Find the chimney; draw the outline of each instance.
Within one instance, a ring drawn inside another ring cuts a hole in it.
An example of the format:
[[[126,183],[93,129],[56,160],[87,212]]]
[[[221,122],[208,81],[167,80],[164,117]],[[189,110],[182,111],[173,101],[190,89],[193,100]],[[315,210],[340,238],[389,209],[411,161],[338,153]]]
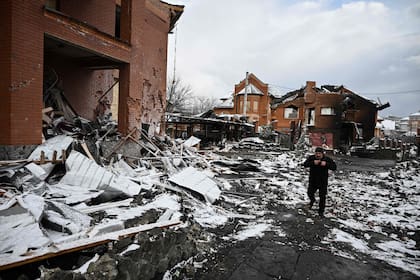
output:
[[[315,102],[315,92],[313,88],[316,87],[316,82],[314,81],[307,81],[306,84],[304,97],[305,103],[311,103]]]
[[[316,87],[316,82],[314,81],[308,81],[307,80],[305,89],[307,93],[314,93],[313,88]]]

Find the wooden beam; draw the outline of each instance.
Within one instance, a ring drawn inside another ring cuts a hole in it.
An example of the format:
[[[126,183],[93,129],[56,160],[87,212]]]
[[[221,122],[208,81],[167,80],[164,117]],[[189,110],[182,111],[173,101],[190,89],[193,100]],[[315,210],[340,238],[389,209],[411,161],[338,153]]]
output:
[[[0,258],[0,271],[9,269],[32,263],[66,254],[83,250],[117,240],[133,236],[138,233],[150,230],[156,228],[165,228],[181,224],[182,222],[178,220],[173,221],[168,221],[148,224],[126,229],[115,232],[89,238],[61,244],[56,244],[50,247],[53,251],[37,253],[34,251],[32,255],[22,256],[12,256],[8,258]]]

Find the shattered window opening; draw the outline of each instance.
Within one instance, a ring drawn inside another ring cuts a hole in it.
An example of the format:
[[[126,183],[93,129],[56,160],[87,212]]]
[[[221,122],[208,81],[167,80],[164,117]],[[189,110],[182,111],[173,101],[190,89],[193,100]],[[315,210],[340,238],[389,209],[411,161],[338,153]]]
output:
[[[335,115],[335,109],[332,107],[325,107],[321,108],[321,115]]]
[[[298,108],[294,107],[288,107],[284,109],[284,118],[289,119],[294,119],[298,118]]]

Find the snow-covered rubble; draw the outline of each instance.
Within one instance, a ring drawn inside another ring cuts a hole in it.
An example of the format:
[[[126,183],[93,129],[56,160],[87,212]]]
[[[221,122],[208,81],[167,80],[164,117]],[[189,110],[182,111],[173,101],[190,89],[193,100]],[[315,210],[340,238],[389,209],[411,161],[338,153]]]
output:
[[[177,149],[169,146],[152,157],[140,159],[134,164],[121,157],[107,165],[102,166],[79,152],[71,151],[65,163],[64,173],[55,180],[37,174],[33,165],[22,172],[23,165],[3,170],[1,174],[9,183],[0,184],[0,265],[8,265],[39,256],[94,244],[104,241],[117,240],[157,227],[175,226],[174,231],[181,231],[191,227],[199,227],[200,239],[193,242],[204,251],[217,252],[217,239],[232,243],[245,241],[249,238],[261,238],[270,231],[280,238],[289,240],[293,238],[285,229],[285,223],[296,218],[293,214],[284,212],[277,220],[273,218],[279,208],[296,212],[304,223],[311,225],[317,222],[318,217],[303,207],[307,202],[306,189],[308,172],[301,164],[305,158],[293,152],[280,151],[266,152],[264,157],[240,156],[230,158],[210,151],[203,154],[193,151],[188,144]],[[311,249],[317,250],[321,247],[339,256],[356,259],[361,255],[369,256],[420,276],[419,258],[420,212],[420,162],[413,161],[399,163],[392,169],[375,172],[346,172],[344,164],[339,165],[339,171],[331,173],[327,203],[325,226],[326,236]],[[133,242],[120,250],[114,258],[125,258],[130,255],[145,254],[144,248]],[[202,263],[197,269],[206,265],[205,261],[192,258],[189,262],[178,258],[178,266],[167,260],[166,269]],[[103,256],[94,255],[90,269],[91,274],[95,264],[106,261]],[[254,139],[249,139],[245,142],[248,147],[265,145]],[[87,265],[75,269],[72,273],[87,274]],[[313,245],[301,243],[300,247],[309,248]],[[171,271],[165,273],[166,279],[170,279]],[[13,187],[16,181],[26,182]],[[67,141],[63,149],[71,145]],[[188,249],[190,255],[196,251]]]

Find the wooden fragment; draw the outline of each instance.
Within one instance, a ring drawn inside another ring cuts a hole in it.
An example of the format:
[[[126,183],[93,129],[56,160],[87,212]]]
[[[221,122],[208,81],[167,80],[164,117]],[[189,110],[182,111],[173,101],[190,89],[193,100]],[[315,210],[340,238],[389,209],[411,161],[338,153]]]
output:
[[[50,124],[52,123],[52,119],[48,116],[46,114],[42,114],[42,119],[45,123]]]
[[[132,131],[127,134],[124,138],[120,139],[120,141],[113,147],[111,151],[105,158],[108,159],[114,154],[116,150],[122,146],[129,137],[137,131],[137,130],[136,126]]]
[[[157,154],[152,151],[145,145],[139,141],[134,138],[134,137],[131,136],[128,138],[146,150],[150,153],[156,156],[156,155]]]
[[[43,108],[42,111],[43,114],[45,114],[53,111],[54,109],[51,107],[46,107],[48,108]]]
[[[52,248],[56,248],[57,251],[45,253],[36,256],[36,252],[31,256],[22,257],[21,260],[13,261],[0,265],[0,271],[5,270],[35,262],[66,254],[83,250],[111,242],[115,240],[119,240],[136,235],[136,234],[156,228],[165,228],[181,224],[182,222],[178,220],[174,221],[170,221],[158,223],[147,224],[132,228],[125,229],[120,231],[102,235],[104,236],[93,237],[89,239],[86,239],[86,243],[80,246],[80,240],[75,240],[77,241],[61,244],[57,244]],[[70,245],[74,242],[74,246]]]
[[[88,157],[90,159],[96,162],[90,151],[87,146],[87,144],[83,141],[81,144],[82,147],[84,151]]]
[[[41,164],[45,164],[45,152],[43,151],[41,151],[40,159],[39,163]]]

